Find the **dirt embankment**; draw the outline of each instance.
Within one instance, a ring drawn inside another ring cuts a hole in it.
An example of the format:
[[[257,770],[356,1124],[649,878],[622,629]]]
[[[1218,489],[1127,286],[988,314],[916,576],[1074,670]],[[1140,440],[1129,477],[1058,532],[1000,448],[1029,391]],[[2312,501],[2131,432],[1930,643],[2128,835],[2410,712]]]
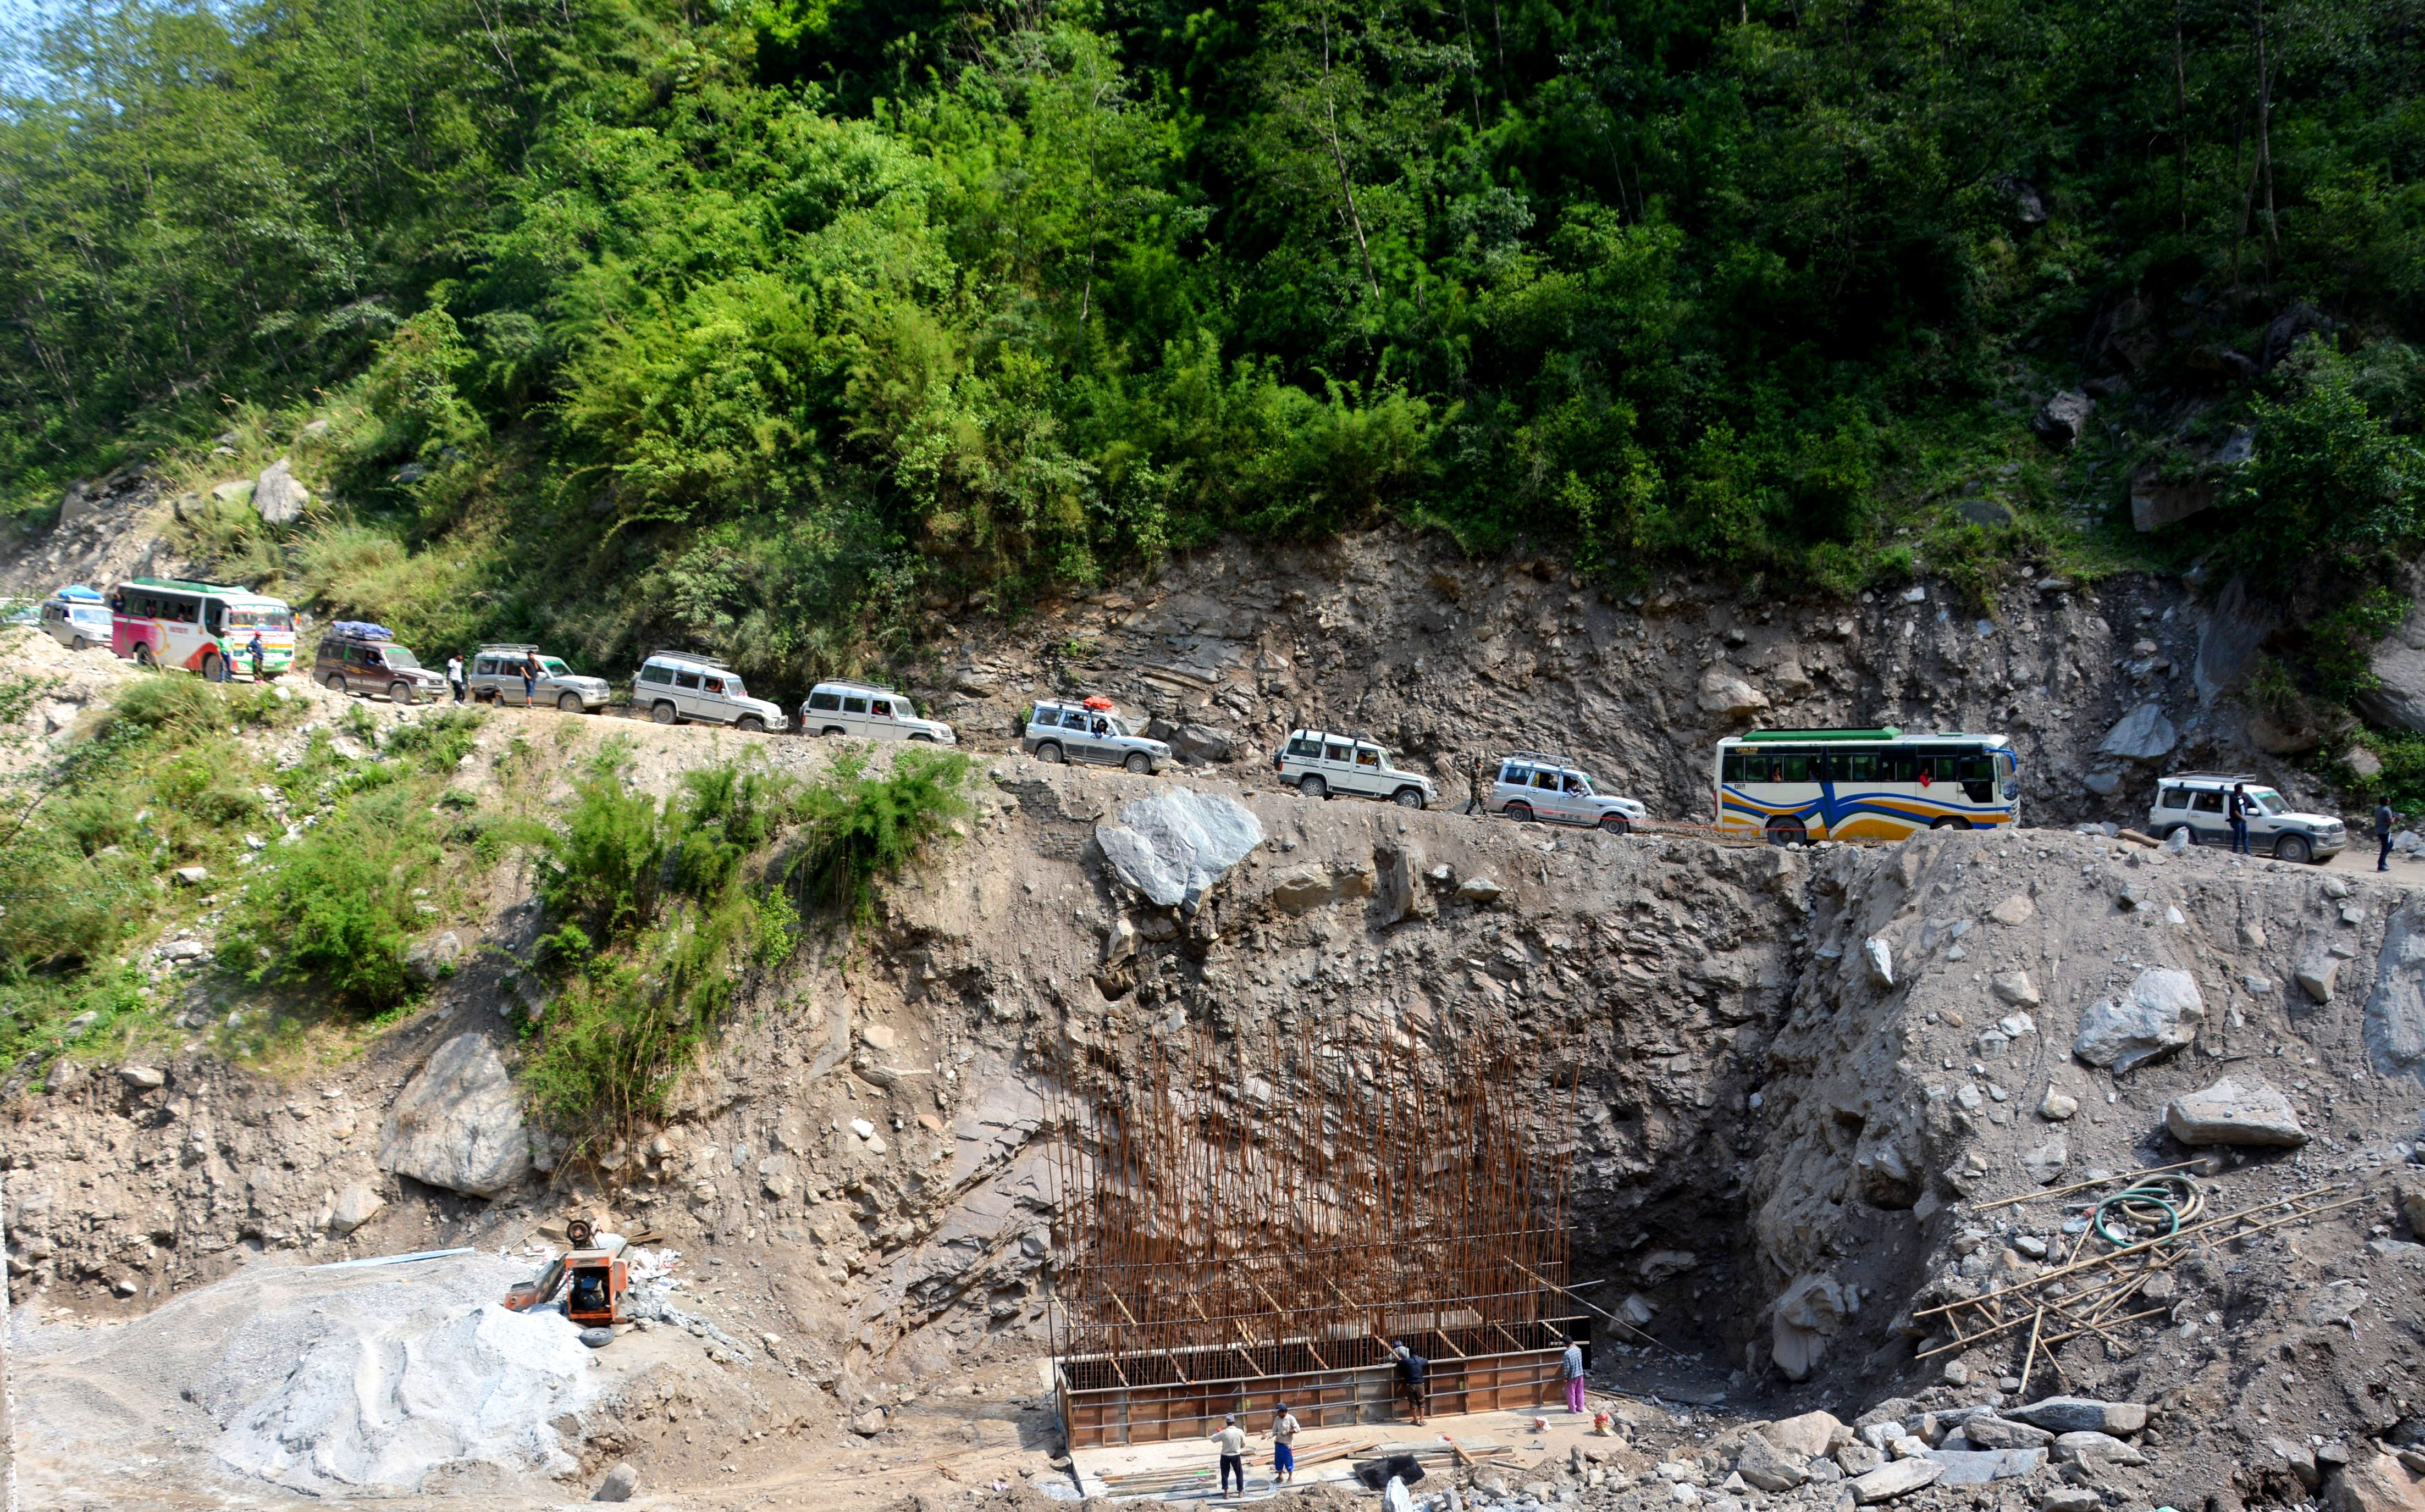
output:
[[[434,1050],[470,1033],[512,1060],[527,977],[503,984],[535,921],[502,881],[467,969],[361,1060],[287,1079],[228,1069],[201,1035],[143,1077],[105,1064],[18,1101],[8,1137],[12,1292],[35,1319],[137,1319],[168,1294],[242,1267],[457,1244],[519,1248],[548,1216],[575,1207],[666,1233],[699,1281],[689,1303],[742,1353],[702,1332],[579,1419],[566,1443],[583,1476],[631,1457],[662,1485],[962,1457],[964,1474],[1032,1472],[1051,1436],[1035,1373],[1054,1220],[1038,1082],[1069,1022],[1131,1036],[1178,1011],[1251,1035],[1275,1015],[1395,1011],[1416,1025],[1493,1017],[1576,1036],[1584,1055],[1579,1116],[1545,1090],[1533,1136],[1576,1167],[1578,1265],[1659,1345],[1637,1355],[1609,1345],[1613,1381],[1691,1367],[1726,1400],[1858,1407],[1884,1395],[1963,1401],[1913,1310],[2028,1262],[2019,1238],[2057,1239],[2059,1211],[1972,1205],[2088,1171],[2163,1164],[2190,1154],[2161,1128],[2166,1099],[2230,1074],[2288,1095],[2311,1143],[2225,1164],[2213,1201],[2234,1205],[2282,1186],[2350,1178],[2370,1200],[2307,1233],[2276,1233],[2198,1271],[2201,1301],[2162,1331],[2064,1345],[2059,1359],[2076,1387],[2183,1407],[2167,1456],[2225,1486],[2251,1451],[2220,1407],[2262,1398],[2278,1424],[2327,1436],[2401,1431],[2419,1271],[2393,1211],[2394,1170],[2415,1147],[2413,923],[2404,890],[2202,851],[2173,857],[2064,832],[1926,836],[1894,849],[1788,851],[1543,829],[1192,779],[1253,809],[1267,835],[1186,926],[1117,884],[1094,840],[1097,821],[1180,779],[1071,771],[1005,756],[982,772],[980,815],[859,945],[807,963],[739,1018],[666,1130],[478,1199],[393,1170],[395,1111]],[[2187,973],[2199,1002],[2162,1058],[2117,1076],[2072,1055],[2082,1016],[2155,968]],[[641,779],[660,788],[714,748],[813,768],[819,745],[507,713],[537,739],[634,737]],[[40,1424],[48,1362],[72,1352],[70,1328],[20,1338],[20,1394]],[[2356,1328],[2313,1318],[2316,1297],[2367,1296]],[[2015,1365],[1985,1348],[1961,1373],[1984,1384]],[[60,1461],[29,1452],[21,1472],[64,1474]],[[2298,983],[2331,967],[2325,1000]],[[868,1474],[869,1497],[907,1483]]]
[[[1696,806],[1708,740],[1752,717],[2008,727],[2030,758],[2032,813],[2087,813],[2104,727],[2151,696],[2173,712],[2182,758],[2233,750],[2230,695],[2199,711],[2194,608],[2164,584],[2042,595],[1982,631],[1929,600],[1766,614],[1680,584],[1639,606],[1366,537],[1323,554],[1207,552],[1143,597],[1049,609],[1017,639],[971,641],[946,694],[977,742],[1033,691],[1103,686],[1232,747],[1232,759],[1148,779],[987,756],[976,817],[855,944],[811,954],[734,1019],[666,1127],[578,1160],[519,1127],[508,1083],[433,1093],[430,1062],[469,1036],[509,1076],[540,979],[524,967],[539,926],[524,878],[508,865],[429,931],[457,933],[464,963],[417,1012],[347,1058],[278,1070],[230,1063],[222,1031],[243,995],[147,947],[144,964],[185,1009],[185,1039],[51,1074],[7,1107],[5,1174],[21,1472],[40,1504],[213,1504],[259,1491],[213,1448],[235,1426],[221,1361],[131,1347],[163,1303],[260,1268],[462,1244],[522,1256],[570,1210],[668,1235],[698,1322],[617,1344],[616,1380],[554,1426],[576,1488],[627,1458],[654,1485],[832,1506],[966,1491],[1042,1472],[1052,1434],[1036,1370],[1055,1218],[1040,1081],[1071,1021],[1117,1038],[1181,1015],[1249,1032],[1289,1014],[1394,1013],[1420,1027],[1489,1018],[1582,1049],[1577,1113],[1550,1067],[1532,1136],[1575,1170],[1577,1268],[1630,1323],[1602,1339],[1602,1377],[1775,1413],[1897,1398],[1949,1409],[2004,1396],[2015,1344],[1946,1353],[1927,1309],[2029,1274],[2075,1238],[2059,1201],[1984,1209],[1995,1199],[2196,1154],[2164,1129],[2169,1100],[2228,1076],[2282,1093],[2307,1143],[2227,1153],[2203,1181],[2218,1210],[2345,1180],[2361,1203],[2182,1265],[2167,1313],[2052,1350],[2070,1388],[2157,1405],[2156,1465],[2111,1471],[2113,1496],[2284,1497],[2269,1437],[2412,1441],[2420,1253],[2396,1203],[2418,1144],[2420,920],[2402,881],[2147,851],[2053,829],[1798,852],[1536,828],[1277,791],[1248,743],[1301,720],[1362,724],[1440,764],[1515,741],[1574,749],[1673,814]],[[1267,836],[1188,922],[1140,901],[1107,870],[1095,826],[1129,802],[1181,784],[1245,803]],[[504,711],[458,781],[477,796],[516,734],[554,754],[542,806],[566,802],[576,763],[610,735],[634,741],[636,778],[654,791],[738,751],[807,773],[831,756],[819,742]],[[2154,972],[2180,973],[2160,1053],[2120,1074],[2074,1049]],[[479,1196],[425,1157],[454,1128],[527,1145],[532,1165]],[[526,1497],[549,1486],[544,1444],[508,1484],[441,1478],[424,1488]],[[27,715],[29,750],[77,717],[65,696]],[[1698,1455],[1689,1423],[1636,1457]],[[343,701],[297,689],[326,723]]]

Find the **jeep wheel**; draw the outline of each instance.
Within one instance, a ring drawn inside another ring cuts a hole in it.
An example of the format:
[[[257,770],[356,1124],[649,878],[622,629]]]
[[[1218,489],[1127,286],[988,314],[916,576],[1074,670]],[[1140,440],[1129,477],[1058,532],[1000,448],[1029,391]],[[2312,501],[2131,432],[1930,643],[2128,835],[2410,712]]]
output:
[[[742,732],[754,734],[764,733],[765,727],[763,721],[756,715],[744,716],[736,721],[736,729]]]
[[[1151,758],[1144,752],[1132,752],[1128,755],[1123,763],[1126,770],[1134,774],[1149,774],[1151,768]]]
[[[658,701],[651,707],[650,717],[653,722],[661,725],[671,725],[678,723],[678,714],[675,705],[669,701]]]
[[[1321,799],[1326,798],[1328,790],[1325,780],[1317,774],[1306,774],[1298,783],[1298,791],[1309,798]]]
[[[201,662],[201,671],[204,680],[216,683],[228,681],[227,662],[215,651],[205,655]]]
[[[907,740],[915,742],[935,743],[935,738],[930,734],[921,732],[908,735]]]
[[[1056,742],[1048,740],[1040,743],[1036,750],[1036,755],[1039,760],[1049,764],[1059,764],[1065,760],[1065,755],[1062,747]]]
[[[72,651],[81,652],[88,650],[92,644],[83,636],[79,635],[72,638]]]
[[[1529,804],[1518,802],[1508,804],[1503,811],[1506,818],[1520,823],[1530,823],[1535,821],[1535,815]]]
[[[2160,837],[2169,842],[2175,836],[2186,836],[2185,844],[2191,847],[2196,847],[2201,843],[2199,834],[2189,824],[2179,824],[2173,827]]]
[[[1604,832],[1616,835],[1630,834],[1630,822],[1621,814],[1605,814],[1599,819],[1598,827]]]
[[[1770,824],[1765,833],[1767,841],[1770,845],[1778,847],[1806,844],[1807,840],[1807,830],[1798,823],[1778,822]]]
[[[340,673],[330,673],[324,681],[324,686],[329,691],[342,694],[346,693],[348,690],[345,677]]]
[[[557,706],[560,711],[578,714],[584,711],[584,701],[578,692],[567,692],[560,694],[557,700]]]
[[[846,736],[847,732],[843,726],[828,725],[822,728],[819,732],[820,737],[830,737]]]
[[[2312,860],[2312,847],[2306,837],[2297,835],[2284,835],[2278,837],[2273,848],[2274,858],[2293,863],[2304,864]]]
[[[1421,809],[1425,806],[1424,798],[1420,789],[1410,787],[1399,788],[1393,796],[1393,802],[1400,806],[1407,808]]]
[[[400,680],[390,684],[387,691],[392,702],[401,705],[410,705],[416,700],[412,684]]]

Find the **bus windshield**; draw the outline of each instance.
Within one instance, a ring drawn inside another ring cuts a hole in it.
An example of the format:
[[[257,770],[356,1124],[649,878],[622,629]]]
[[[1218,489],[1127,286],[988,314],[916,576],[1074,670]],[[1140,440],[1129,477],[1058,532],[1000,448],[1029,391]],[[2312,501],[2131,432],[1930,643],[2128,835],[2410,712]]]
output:
[[[227,624],[232,628],[292,630],[294,627],[293,611],[286,606],[256,604],[230,606],[226,612]]]

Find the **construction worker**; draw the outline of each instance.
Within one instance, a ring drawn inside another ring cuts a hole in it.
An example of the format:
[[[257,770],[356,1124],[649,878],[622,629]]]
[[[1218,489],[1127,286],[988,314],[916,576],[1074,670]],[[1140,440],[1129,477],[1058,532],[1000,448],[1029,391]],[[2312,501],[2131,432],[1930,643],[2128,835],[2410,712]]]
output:
[[[1486,814],[1483,792],[1483,759],[1477,755],[1469,758],[1469,797],[1468,804],[1463,812],[1467,814]]]
[[[1411,1422],[1417,1425],[1423,1424],[1427,1395],[1426,1377],[1430,1361],[1415,1353],[1402,1341],[1393,1345],[1392,1353],[1398,1367],[1400,1389],[1408,1405]]]
[[[1561,1374],[1565,1382],[1568,1412],[1580,1414],[1585,1410],[1585,1372],[1582,1350],[1579,1342],[1570,1340],[1562,1356]]]
[[[1229,1496],[1230,1479],[1234,1472],[1237,1484],[1237,1494],[1243,1497],[1247,1488],[1243,1457],[1246,1440],[1245,1430],[1239,1426],[1234,1414],[1226,1414],[1224,1428],[1214,1436],[1219,1451],[1219,1470],[1222,1495]]]
[[[1274,1461],[1275,1482],[1278,1484],[1293,1484],[1294,1468],[1293,1441],[1301,1425],[1291,1412],[1287,1404],[1282,1402],[1276,1405],[1271,1433],[1274,1442]]]

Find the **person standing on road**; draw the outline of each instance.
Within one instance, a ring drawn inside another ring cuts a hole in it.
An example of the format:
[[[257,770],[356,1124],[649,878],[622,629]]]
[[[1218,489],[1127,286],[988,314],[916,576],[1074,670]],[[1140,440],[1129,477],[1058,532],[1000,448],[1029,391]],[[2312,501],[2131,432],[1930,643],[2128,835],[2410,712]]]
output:
[[[2250,802],[2245,793],[2244,784],[2235,784],[2226,801],[2227,817],[2232,836],[2231,852],[2240,854],[2252,854],[2248,836],[2248,812]]]
[[[264,680],[264,672],[265,649],[261,634],[256,628],[250,635],[246,648],[250,663],[253,679],[258,683]]]
[[[1293,1484],[1294,1469],[1293,1441],[1301,1425],[1290,1411],[1287,1404],[1283,1402],[1276,1405],[1271,1435],[1274,1440],[1274,1459],[1275,1480],[1277,1484]]]
[[[1581,1413],[1585,1410],[1585,1373],[1582,1350],[1579,1342],[1570,1340],[1562,1356],[1561,1372],[1566,1387],[1567,1409],[1570,1413]]]
[[[1398,1368],[1400,1389],[1408,1405],[1412,1423],[1418,1425],[1423,1424],[1427,1395],[1426,1379],[1429,1360],[1413,1352],[1403,1341],[1393,1345],[1392,1353]]]
[[[525,691],[525,708],[535,704],[536,683],[542,675],[542,669],[535,650],[526,652],[520,671]]]
[[[2385,799],[2379,799],[2374,813],[2374,823],[2380,843],[2377,871],[2387,871],[2387,861],[2392,849],[2394,829],[2398,817]]]
[[[454,701],[458,704],[464,702],[466,692],[464,663],[459,654],[451,654],[445,665],[445,676],[452,689]]]
[[[1234,1472],[1237,1484],[1237,1494],[1243,1496],[1247,1488],[1243,1458],[1246,1437],[1244,1429],[1239,1426],[1234,1413],[1225,1417],[1225,1428],[1214,1436],[1219,1449],[1219,1470],[1222,1495],[1229,1495],[1230,1479]]]
[[[1487,813],[1483,795],[1483,758],[1477,755],[1469,759],[1469,803],[1463,812],[1469,815]]]

